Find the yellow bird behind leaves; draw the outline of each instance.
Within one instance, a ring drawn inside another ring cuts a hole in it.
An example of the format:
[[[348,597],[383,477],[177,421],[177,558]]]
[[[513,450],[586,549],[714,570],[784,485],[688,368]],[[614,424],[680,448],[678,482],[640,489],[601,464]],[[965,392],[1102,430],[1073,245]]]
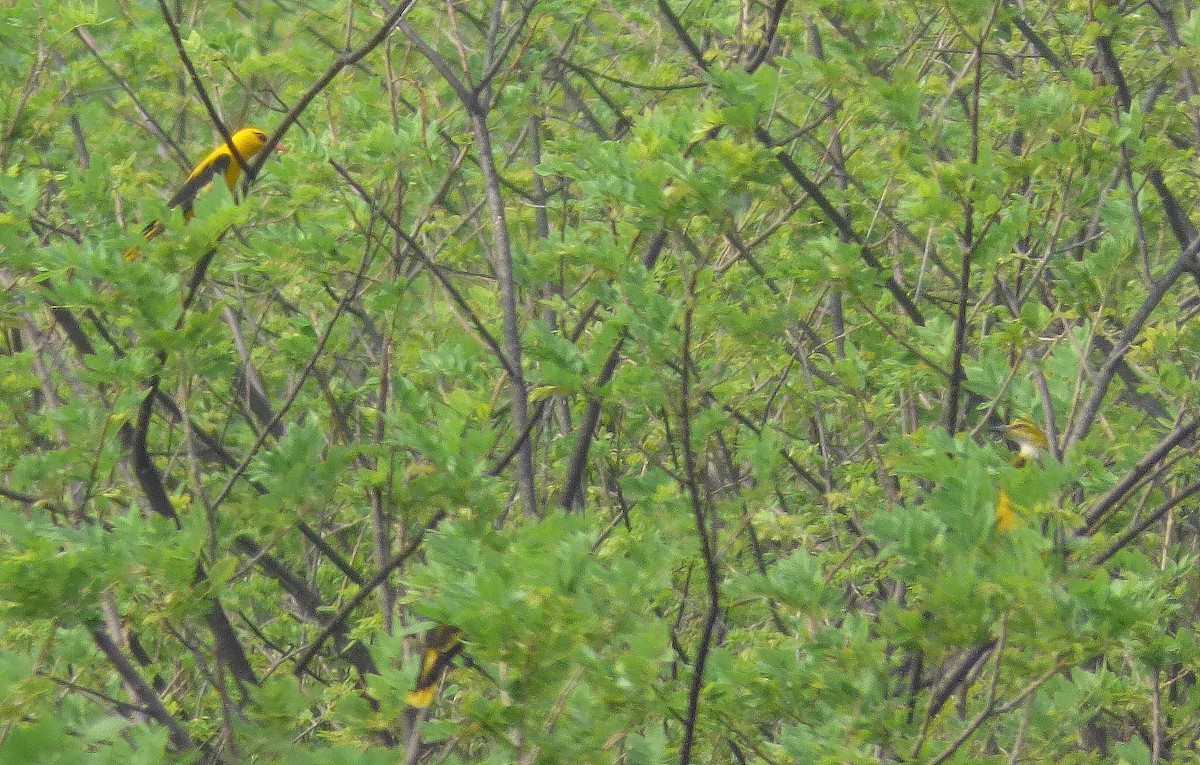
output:
[[[1044,432],[1030,421],[1018,418],[1005,427],[1004,434],[1018,446],[1018,451],[1012,462],[1014,467],[1021,468],[1036,460],[1049,445],[1048,440]],[[1004,533],[1012,530],[1020,525],[1011,499],[1004,487],[999,487],[995,511],[995,527],[997,532]]]
[[[207,187],[219,174],[223,174],[226,187],[236,196],[236,185],[242,173],[242,164],[235,159],[229,145],[223,142],[204,157],[193,169],[182,186],[168,202],[168,208],[181,207],[185,223],[194,217],[194,203],[198,194]],[[248,163],[265,146],[268,136],[264,131],[248,126],[233,133],[231,139],[234,147],[244,163]],[[142,231],[142,235],[148,242],[166,230],[162,223],[156,220],[146,225]],[[135,259],[140,254],[140,247],[136,246],[126,251],[123,256],[126,261]],[[277,145],[274,151],[284,151],[283,145]]]
[[[1037,459],[1049,446],[1047,437],[1041,429],[1028,420],[1018,419],[1009,424],[1005,429],[1006,436],[1018,445],[1018,453],[1012,462],[1015,467],[1022,467]]]
[[[431,706],[439,683],[454,659],[464,649],[461,641],[462,633],[457,627],[440,625],[426,631],[422,648],[420,668],[412,690],[407,693],[405,701],[411,712]]]

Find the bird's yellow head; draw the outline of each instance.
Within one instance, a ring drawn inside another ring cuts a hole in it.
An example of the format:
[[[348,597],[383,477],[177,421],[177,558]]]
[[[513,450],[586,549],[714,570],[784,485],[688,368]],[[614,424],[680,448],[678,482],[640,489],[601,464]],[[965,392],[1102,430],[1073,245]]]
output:
[[[1006,436],[1018,445],[1020,458],[1024,461],[1035,460],[1049,445],[1045,433],[1037,426],[1028,420],[1016,419],[1007,425],[1005,429]]]
[[[268,136],[264,131],[251,127],[246,127],[235,132],[231,137],[234,146],[243,159],[248,159],[259,152],[266,143]]]

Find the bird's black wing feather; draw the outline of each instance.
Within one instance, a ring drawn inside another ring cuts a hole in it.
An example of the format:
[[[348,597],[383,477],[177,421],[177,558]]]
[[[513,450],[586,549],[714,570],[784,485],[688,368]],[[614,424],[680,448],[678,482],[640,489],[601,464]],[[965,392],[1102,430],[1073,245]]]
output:
[[[226,154],[217,157],[205,166],[194,173],[168,202],[168,208],[181,207],[186,211],[190,211],[198,193],[205,187],[218,175],[224,173],[233,157]]]

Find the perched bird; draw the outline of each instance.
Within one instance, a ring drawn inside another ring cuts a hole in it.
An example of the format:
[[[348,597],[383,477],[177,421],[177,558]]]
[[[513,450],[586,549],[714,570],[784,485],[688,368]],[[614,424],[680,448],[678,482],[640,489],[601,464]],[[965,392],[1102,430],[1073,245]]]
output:
[[[181,207],[185,222],[194,218],[194,203],[197,195],[209,185],[219,174],[223,174],[226,186],[236,196],[236,184],[242,173],[242,164],[235,159],[228,143],[223,142],[204,157],[193,169],[182,186],[168,202],[168,208]],[[232,143],[243,162],[248,164],[252,157],[262,150],[268,138],[264,131],[248,126],[233,133],[231,137]],[[148,242],[166,230],[162,223],[156,220],[146,225],[142,231],[142,235]],[[134,260],[140,252],[140,247],[134,246],[124,253],[125,260]],[[283,151],[283,145],[277,145],[274,151]]]
[[[405,701],[411,714],[417,710],[428,708],[433,702],[437,686],[455,658],[464,649],[461,641],[462,633],[457,627],[440,625],[425,631],[418,674],[413,689],[406,694]]]
[[[1014,467],[1021,468],[1036,460],[1049,445],[1045,433],[1030,421],[1021,419],[1016,419],[1004,428],[1005,436],[1018,445],[1018,453],[1014,455],[1012,463]],[[1003,487],[999,487],[995,511],[995,529],[1001,533],[1010,531],[1018,525],[1018,521],[1011,498]]]
[[[1030,421],[1021,419],[1016,419],[1005,428],[1005,435],[1018,446],[1018,453],[1014,458],[1013,463],[1014,467],[1022,467],[1038,458],[1042,452],[1049,447],[1047,437],[1044,432]]]

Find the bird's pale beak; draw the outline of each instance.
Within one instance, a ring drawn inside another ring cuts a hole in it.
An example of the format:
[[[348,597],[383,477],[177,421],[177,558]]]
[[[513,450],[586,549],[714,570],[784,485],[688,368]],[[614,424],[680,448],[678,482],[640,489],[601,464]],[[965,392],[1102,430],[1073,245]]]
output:
[[[272,151],[279,153],[283,153],[287,151],[286,147],[281,143],[277,143]]]

